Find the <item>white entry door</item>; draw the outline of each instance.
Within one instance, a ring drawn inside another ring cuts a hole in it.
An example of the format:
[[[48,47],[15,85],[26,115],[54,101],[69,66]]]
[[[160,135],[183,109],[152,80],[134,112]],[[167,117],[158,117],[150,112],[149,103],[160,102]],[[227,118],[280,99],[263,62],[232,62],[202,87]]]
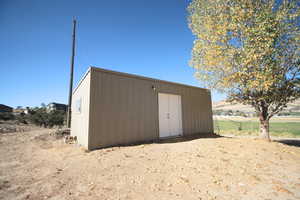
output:
[[[182,135],[182,121],[181,100],[181,96],[177,95],[163,93],[159,93],[158,95],[159,111],[159,137],[166,137]]]

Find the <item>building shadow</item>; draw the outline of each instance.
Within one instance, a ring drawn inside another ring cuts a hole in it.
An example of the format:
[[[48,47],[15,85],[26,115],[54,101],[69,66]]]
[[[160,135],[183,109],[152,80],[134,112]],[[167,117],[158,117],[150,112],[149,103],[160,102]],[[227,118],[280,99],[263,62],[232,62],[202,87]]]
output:
[[[174,143],[185,142],[199,139],[208,138],[217,138],[224,137],[213,133],[207,134],[203,134],[201,133],[199,134],[188,135],[176,137],[165,138],[161,138],[158,140],[154,141],[154,143],[160,143],[158,144],[167,143]]]
[[[105,146],[104,147],[96,148],[91,150],[87,150],[87,152],[103,149],[115,147],[127,147],[140,145],[155,144],[175,143],[185,142],[203,138],[220,138],[225,136],[221,136],[214,133],[207,134],[199,133],[201,134],[197,134],[180,136],[165,138],[156,139],[152,140],[140,141],[122,144],[118,144]]]
[[[293,146],[300,147],[300,139],[278,139],[274,141],[291,146]]]

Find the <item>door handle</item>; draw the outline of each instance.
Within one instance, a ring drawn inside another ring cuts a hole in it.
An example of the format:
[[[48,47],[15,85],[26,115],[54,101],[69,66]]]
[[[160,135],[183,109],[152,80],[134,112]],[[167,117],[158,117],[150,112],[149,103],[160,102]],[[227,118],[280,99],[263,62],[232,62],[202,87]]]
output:
[[[170,119],[170,113],[167,113],[167,119]]]

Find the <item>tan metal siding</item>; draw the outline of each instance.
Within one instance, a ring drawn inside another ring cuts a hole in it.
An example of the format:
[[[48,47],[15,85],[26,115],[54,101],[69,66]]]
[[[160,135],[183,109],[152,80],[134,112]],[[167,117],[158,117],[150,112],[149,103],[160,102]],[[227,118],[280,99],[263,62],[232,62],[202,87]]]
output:
[[[78,86],[75,90],[72,97],[72,111],[71,118],[72,116],[71,125],[71,135],[73,136],[77,136],[77,139],[79,144],[84,146],[84,147],[88,148],[89,128],[90,103],[90,82],[91,74],[88,72],[79,84]],[[80,99],[81,97],[81,111],[80,113],[76,111],[76,101]]]
[[[213,132],[210,91],[204,89],[180,85],[157,80],[140,77],[135,77],[130,75],[91,68],[91,101],[89,150],[101,147],[151,140],[159,138],[158,115],[158,92],[181,95],[182,101],[182,111],[183,133],[185,135],[208,133]],[[152,90],[152,86],[156,86],[156,90]]]
[[[119,144],[123,144],[152,139],[156,137],[156,115],[157,111],[152,108],[156,107],[156,96],[151,87],[151,82],[137,79],[119,76],[113,74],[96,72],[92,74],[92,84],[91,129],[90,147],[95,148],[99,147]]]
[[[185,135],[190,135],[200,133],[212,133],[213,129],[211,107],[211,100],[210,93],[206,90],[186,87],[163,83],[158,83],[158,92],[169,93],[174,94],[181,95],[182,101],[182,111],[183,133]]]

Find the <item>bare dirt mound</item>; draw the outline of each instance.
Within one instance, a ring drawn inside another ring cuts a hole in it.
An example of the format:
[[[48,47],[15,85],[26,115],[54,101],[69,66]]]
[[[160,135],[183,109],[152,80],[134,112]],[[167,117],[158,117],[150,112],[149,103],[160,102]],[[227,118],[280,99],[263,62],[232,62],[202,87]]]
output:
[[[270,143],[256,139],[238,138],[208,138],[179,141],[167,141],[159,143],[122,147],[116,147],[87,152],[76,145],[64,144],[62,139],[57,139],[53,136],[49,136],[50,130],[45,129],[23,133],[15,133],[0,135],[0,199],[88,199],[186,199],[296,199],[300,199],[300,148],[276,142]]]

